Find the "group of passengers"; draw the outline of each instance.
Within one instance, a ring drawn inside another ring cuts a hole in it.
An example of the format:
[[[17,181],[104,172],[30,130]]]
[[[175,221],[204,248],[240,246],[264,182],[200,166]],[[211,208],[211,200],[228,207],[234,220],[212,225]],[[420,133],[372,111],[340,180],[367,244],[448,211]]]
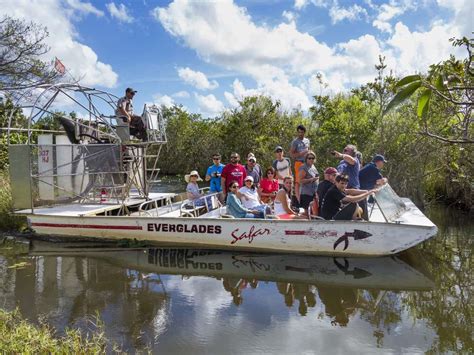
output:
[[[300,124],[297,128],[298,135],[291,144],[290,155],[295,161],[293,178],[290,159],[284,156],[284,149],[279,145],[274,150],[275,158],[271,166],[263,171],[254,154],[249,152],[246,165],[241,165],[239,153],[232,153],[228,165],[222,164],[220,154],[213,154],[213,164],[206,171],[205,180],[210,182],[210,193],[216,193],[221,201],[226,203],[227,213],[237,218],[263,218],[296,219],[314,217],[332,220],[368,219],[367,206],[367,198],[379,190],[380,186],[387,182],[380,172],[386,162],[382,155],[375,155],[373,161],[361,168],[362,157],[354,145],[347,145],[342,152],[332,151],[333,156],[340,160],[337,168],[329,167],[324,170],[324,180],[319,183],[319,173],[315,165],[316,155],[310,148],[310,140],[305,137],[306,128]],[[197,171],[193,171],[184,177],[188,183],[187,190],[188,199],[196,201],[196,205],[204,205],[206,199],[200,194],[197,182],[202,180]]]

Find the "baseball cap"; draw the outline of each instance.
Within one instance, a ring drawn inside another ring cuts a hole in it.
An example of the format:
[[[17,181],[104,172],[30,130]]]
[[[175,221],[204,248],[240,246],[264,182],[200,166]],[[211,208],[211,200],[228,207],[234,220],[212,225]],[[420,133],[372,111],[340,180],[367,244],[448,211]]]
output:
[[[128,87],[126,90],[126,93],[129,93],[130,92],[135,94],[136,93],[138,92],[132,88]]]
[[[275,150],[273,151],[276,152],[279,150],[283,151],[283,148],[280,146],[276,146]]]
[[[243,180],[245,181],[249,181],[254,182],[254,181],[253,177],[249,175],[250,176],[245,176],[247,177]]]
[[[325,169],[324,174],[337,174],[337,170],[333,167],[329,167]]]
[[[378,154],[374,156],[373,161],[374,162],[381,161],[385,163],[387,162],[384,157],[383,155]]]

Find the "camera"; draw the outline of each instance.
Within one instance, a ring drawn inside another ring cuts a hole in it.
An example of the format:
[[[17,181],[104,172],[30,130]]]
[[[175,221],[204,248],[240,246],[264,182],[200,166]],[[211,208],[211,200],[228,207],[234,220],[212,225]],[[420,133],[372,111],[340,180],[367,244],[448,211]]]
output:
[[[333,151],[330,153],[335,156],[337,154],[335,153],[337,152]]]

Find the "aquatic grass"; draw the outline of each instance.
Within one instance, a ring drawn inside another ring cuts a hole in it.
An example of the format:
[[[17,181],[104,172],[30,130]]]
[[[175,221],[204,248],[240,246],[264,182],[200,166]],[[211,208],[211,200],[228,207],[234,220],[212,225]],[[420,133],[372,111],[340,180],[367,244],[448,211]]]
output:
[[[0,309],[0,354],[12,354],[16,353],[29,354],[45,353],[56,354],[96,354],[108,352],[121,353],[115,345],[108,347],[104,332],[104,325],[97,317],[93,323],[95,331],[84,336],[79,330],[71,329],[66,329],[64,337],[56,337],[54,330],[43,322],[39,326],[35,326],[22,318],[18,309],[12,312],[8,312]]]
[[[0,231],[20,231],[26,228],[26,218],[22,216],[17,216],[12,214],[13,203],[12,198],[11,192],[11,188],[8,171],[4,170],[0,172]]]

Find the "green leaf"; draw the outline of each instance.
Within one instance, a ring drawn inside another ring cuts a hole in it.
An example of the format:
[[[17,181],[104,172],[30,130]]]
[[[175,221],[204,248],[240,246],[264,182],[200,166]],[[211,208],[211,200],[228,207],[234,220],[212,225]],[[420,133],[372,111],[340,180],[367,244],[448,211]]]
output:
[[[438,75],[435,82],[435,86],[439,91],[443,91],[445,90],[445,86],[444,84],[442,74]]]
[[[415,81],[421,81],[421,79],[420,75],[411,75],[403,78],[399,81],[397,83],[395,86],[397,88],[406,85]]]
[[[384,114],[386,113],[404,101],[414,93],[421,85],[421,81],[416,81],[409,84],[397,93],[387,106],[384,112]]]
[[[430,98],[431,98],[432,90],[430,89],[425,89],[421,95],[418,100],[417,114],[420,118],[424,116],[428,110],[429,106]]]

